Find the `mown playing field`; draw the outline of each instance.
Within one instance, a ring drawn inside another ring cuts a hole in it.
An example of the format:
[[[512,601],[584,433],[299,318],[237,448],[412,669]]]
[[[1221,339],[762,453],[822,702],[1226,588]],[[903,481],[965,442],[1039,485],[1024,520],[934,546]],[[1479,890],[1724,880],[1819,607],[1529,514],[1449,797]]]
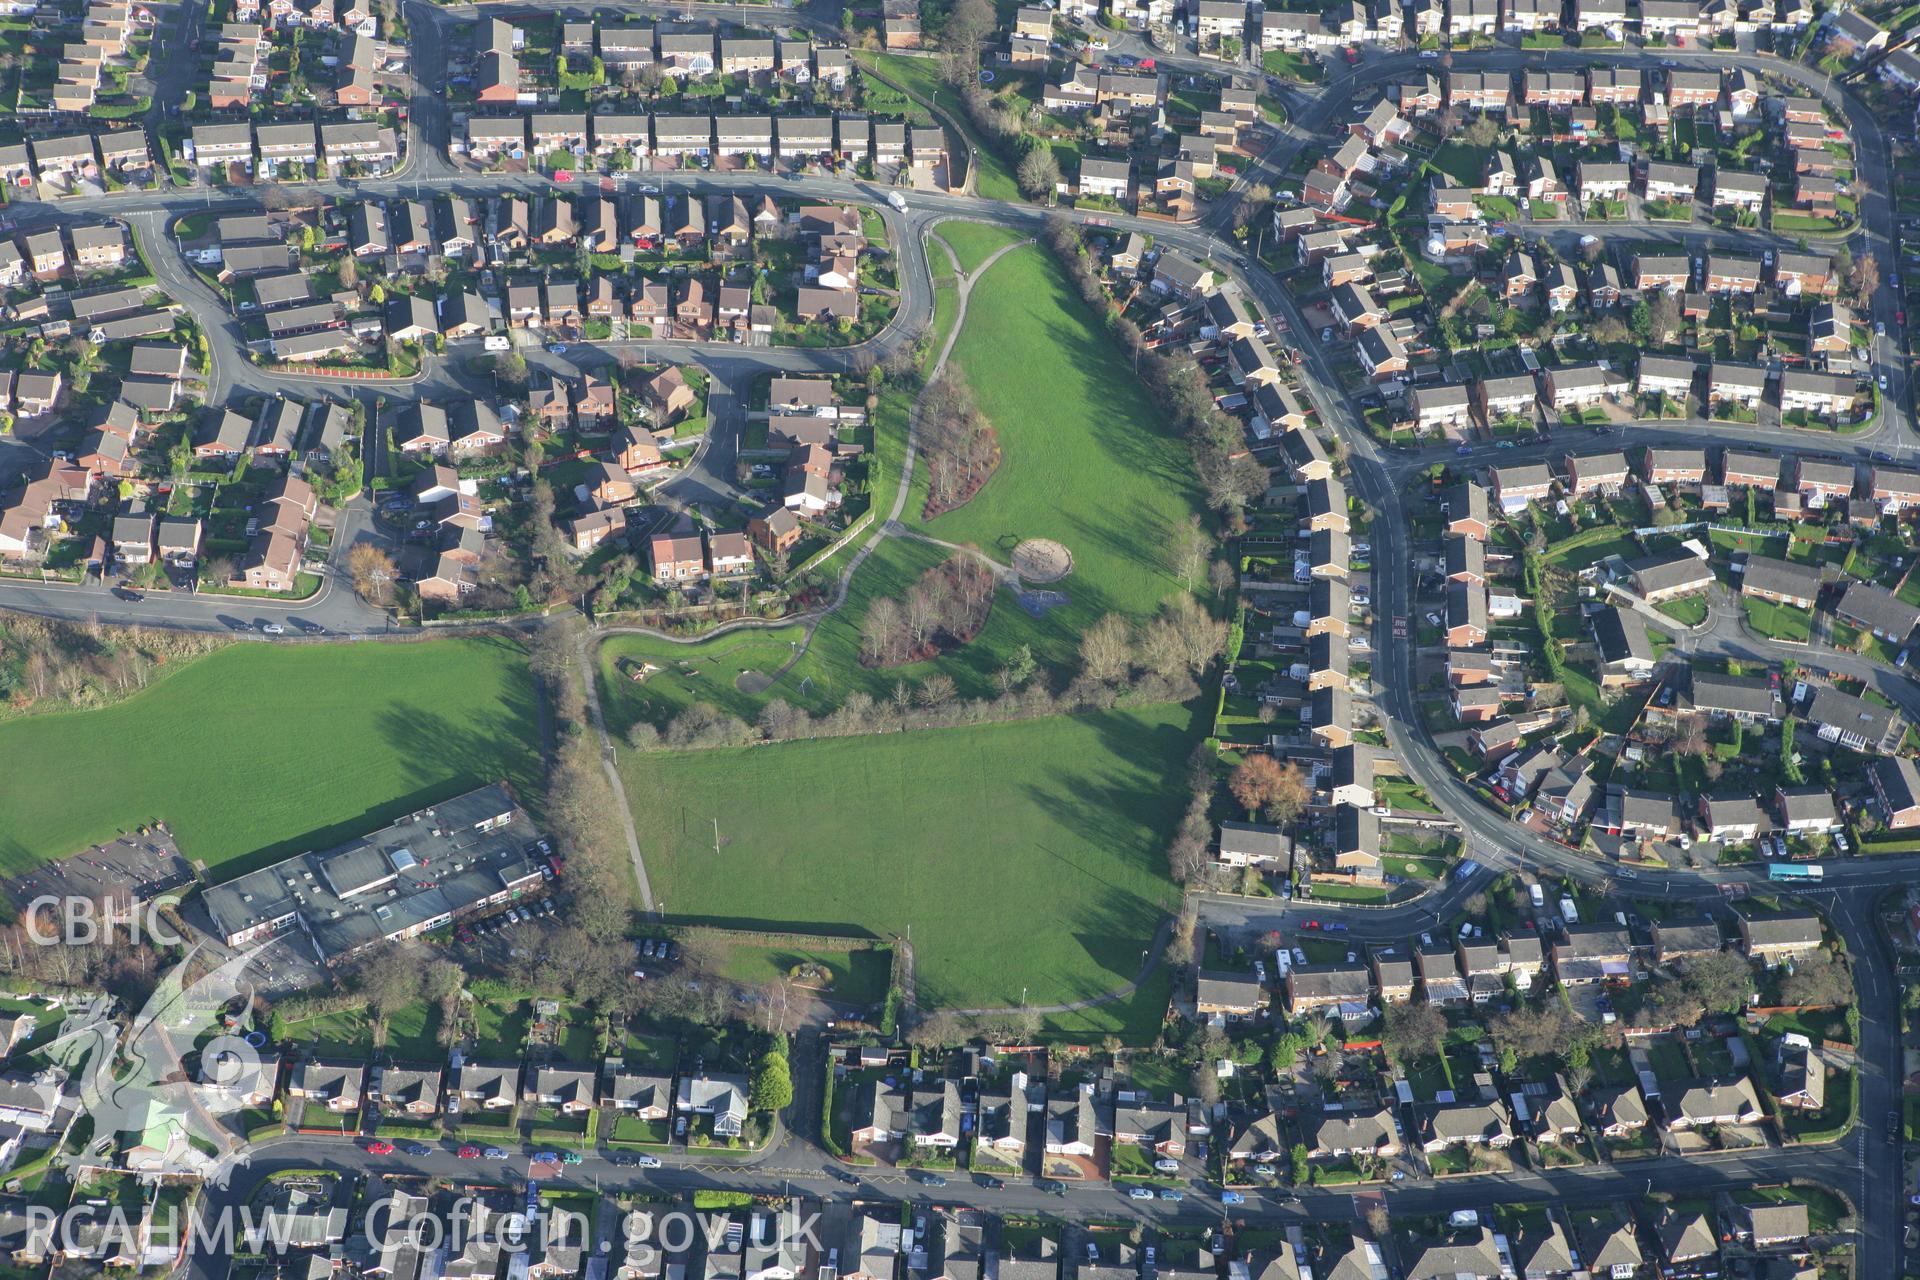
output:
[[[709,920],[733,926],[912,937],[917,959],[920,1002],[926,1007],[1017,1006],[1023,989],[1036,1005],[1102,993],[1134,977],[1159,920],[1178,900],[1163,858],[1182,804],[1176,780],[1193,741],[1186,708],[1163,706],[1011,724],[723,750],[622,755],[621,765],[656,895],[671,918]]]
[[[522,648],[508,640],[473,639],[414,644],[234,645],[192,663],[127,701],[102,709],[28,717],[0,724],[0,870],[12,875],[156,819],[167,822],[186,858],[204,861],[216,880],[305,848],[326,847],[440,799],[504,777],[525,801],[538,799],[538,717]]]

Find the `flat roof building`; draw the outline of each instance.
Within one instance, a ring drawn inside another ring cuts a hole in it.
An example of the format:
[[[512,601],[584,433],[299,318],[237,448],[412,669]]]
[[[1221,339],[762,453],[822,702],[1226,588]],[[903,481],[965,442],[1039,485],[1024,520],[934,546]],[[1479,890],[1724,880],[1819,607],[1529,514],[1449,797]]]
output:
[[[535,831],[504,785],[492,784],[398,819],[394,824],[326,851],[304,853],[206,890],[206,906],[227,946],[237,947],[299,928],[329,965],[384,942],[418,935],[448,922],[517,898],[543,880]]]

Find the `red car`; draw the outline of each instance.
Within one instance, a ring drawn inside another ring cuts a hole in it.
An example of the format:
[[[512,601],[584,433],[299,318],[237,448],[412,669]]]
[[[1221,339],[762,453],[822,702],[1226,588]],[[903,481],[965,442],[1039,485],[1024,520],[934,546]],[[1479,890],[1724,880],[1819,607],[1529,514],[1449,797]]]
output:
[[[1320,922],[1315,919],[1311,919],[1305,922],[1305,928],[1309,930],[1318,930],[1320,927]]]
[[[458,1149],[457,1156],[461,1159],[476,1159],[480,1157],[481,1153],[480,1148],[470,1145],[464,1145]]]
[[[392,1143],[382,1140],[375,1139],[368,1142],[365,1149],[369,1154],[380,1155],[392,1154],[395,1149]]]
[[[1353,47],[1349,47],[1344,50],[1345,57],[1350,65],[1358,65],[1360,61],[1360,57],[1357,50]]]

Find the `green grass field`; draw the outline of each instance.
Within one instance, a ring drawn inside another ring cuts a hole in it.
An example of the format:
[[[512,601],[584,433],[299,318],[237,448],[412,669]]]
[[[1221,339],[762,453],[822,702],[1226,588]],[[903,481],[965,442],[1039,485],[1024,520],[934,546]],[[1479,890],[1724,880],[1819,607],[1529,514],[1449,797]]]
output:
[[[737,945],[728,947],[722,975],[736,982],[757,985],[782,983],[796,966],[807,961],[825,967],[832,975],[831,984],[821,993],[835,1000],[858,1004],[874,1004],[884,999],[890,981],[892,952],[885,948],[864,948],[848,952],[807,950],[789,947],[760,947]]]
[[[13,874],[157,819],[166,820],[186,858],[205,861],[216,880],[304,849],[327,847],[420,807],[504,777],[525,801],[538,801],[537,713],[522,649],[507,640],[476,639],[413,644],[329,645],[297,648],[243,643],[199,659],[137,696],[108,708],[31,717],[0,724],[0,759],[7,762],[0,798],[0,871]],[[83,776],[99,784],[76,790]]]
[[[1075,634],[1105,611],[1148,614],[1178,585],[1166,568],[1166,549],[1175,530],[1200,505],[1186,450],[1151,406],[1137,381],[1045,251],[1036,246],[1008,253],[973,287],[955,353],[981,408],[996,425],[1003,457],[997,472],[968,503],[929,522],[928,531],[948,541],[973,544],[1004,563],[1019,540],[1043,536],[1061,541],[1074,557],[1073,571],[1063,584],[1073,603],[1049,615],[1042,628],[1056,630],[1063,614]]]
[[[641,635],[610,635],[600,647],[600,676],[608,697],[610,726],[619,733],[640,716],[663,723],[692,702],[704,702],[751,721],[763,699],[740,691],[737,681],[745,671],[770,676],[792,658],[795,645],[804,637],[804,628],[798,626],[734,633],[697,646],[677,645]],[[617,667],[622,658],[653,663],[661,668],[640,682],[633,681]]]
[[[1017,1005],[1023,986],[1034,1004],[1065,1001],[1109,990],[1134,976],[1159,920],[1178,898],[1164,868],[1164,849],[1178,816],[1181,800],[1166,787],[1193,743],[1188,711],[1180,706],[1159,707],[1030,722],[731,750],[621,755],[656,893],[670,916],[742,926],[903,937],[911,929],[923,1006]],[[1122,1007],[1107,1016],[1123,1026],[1132,1014]],[[714,852],[714,819],[719,818],[721,849]]]
[[[947,220],[936,224],[933,231],[951,247],[960,271],[970,274],[1001,248],[1028,238],[1017,230],[982,223],[960,220]]]

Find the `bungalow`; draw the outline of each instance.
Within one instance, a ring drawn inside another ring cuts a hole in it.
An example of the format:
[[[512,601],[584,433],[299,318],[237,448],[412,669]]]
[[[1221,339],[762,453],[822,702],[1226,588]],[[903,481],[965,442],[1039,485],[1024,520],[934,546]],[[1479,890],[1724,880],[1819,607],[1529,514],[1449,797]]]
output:
[[[1421,1144],[1424,1151],[1434,1154],[1454,1146],[1483,1146],[1495,1149],[1504,1148],[1512,1142],[1513,1136],[1505,1109],[1497,1104],[1456,1104],[1434,1108],[1424,1113],[1421,1124]]]
[[[1636,593],[1650,603],[1657,603],[1709,590],[1715,579],[1711,567],[1700,557],[1682,548],[1674,548],[1667,551],[1632,561],[1628,565]]]
[[[1301,1122],[1310,1159],[1336,1160],[1358,1155],[1392,1159],[1402,1150],[1398,1129],[1390,1112],[1383,1107],[1371,1112],[1357,1111],[1328,1111],[1314,1118],[1303,1117]],[[1336,1269],[1332,1274],[1337,1277],[1342,1273]],[[1368,1274],[1356,1271],[1355,1276]]]
[[[381,1104],[382,1110],[415,1116],[432,1116],[439,1110],[442,1084],[442,1070],[438,1065],[416,1067],[387,1064],[375,1067],[370,1097]]]
[[[1728,1081],[1690,1081],[1663,1089],[1662,1096],[1667,1106],[1669,1127],[1681,1131],[1716,1125],[1751,1124],[1763,1119],[1766,1113],[1749,1078],[1740,1076]]]
[[[317,1103],[329,1111],[340,1114],[357,1111],[361,1105],[365,1070],[361,1064],[333,1062],[311,1058],[298,1067],[288,1089],[289,1095],[311,1104]]]
[[[669,1118],[673,1096],[671,1076],[633,1073],[622,1070],[609,1071],[601,1080],[600,1105],[645,1121],[658,1123]]]
[[[1590,1105],[1595,1129],[1604,1137],[1616,1140],[1626,1138],[1643,1131],[1650,1117],[1644,1099],[1636,1086],[1619,1086],[1593,1090]],[[1631,1241],[1631,1231],[1627,1235]]]
[[[1595,640],[1603,688],[1640,682],[1652,674],[1657,656],[1648,635],[1645,620],[1638,612],[1607,606],[1588,616]]]
[[[1908,728],[1900,711],[1873,703],[1829,685],[1819,686],[1804,715],[1823,741],[1837,742],[1855,751],[1880,755],[1893,755],[1897,750]]]
[[[675,1107],[678,1114],[710,1117],[713,1134],[719,1137],[738,1137],[742,1132],[747,1115],[747,1082],[744,1077],[727,1075],[702,1075],[683,1074],[678,1078]]]

